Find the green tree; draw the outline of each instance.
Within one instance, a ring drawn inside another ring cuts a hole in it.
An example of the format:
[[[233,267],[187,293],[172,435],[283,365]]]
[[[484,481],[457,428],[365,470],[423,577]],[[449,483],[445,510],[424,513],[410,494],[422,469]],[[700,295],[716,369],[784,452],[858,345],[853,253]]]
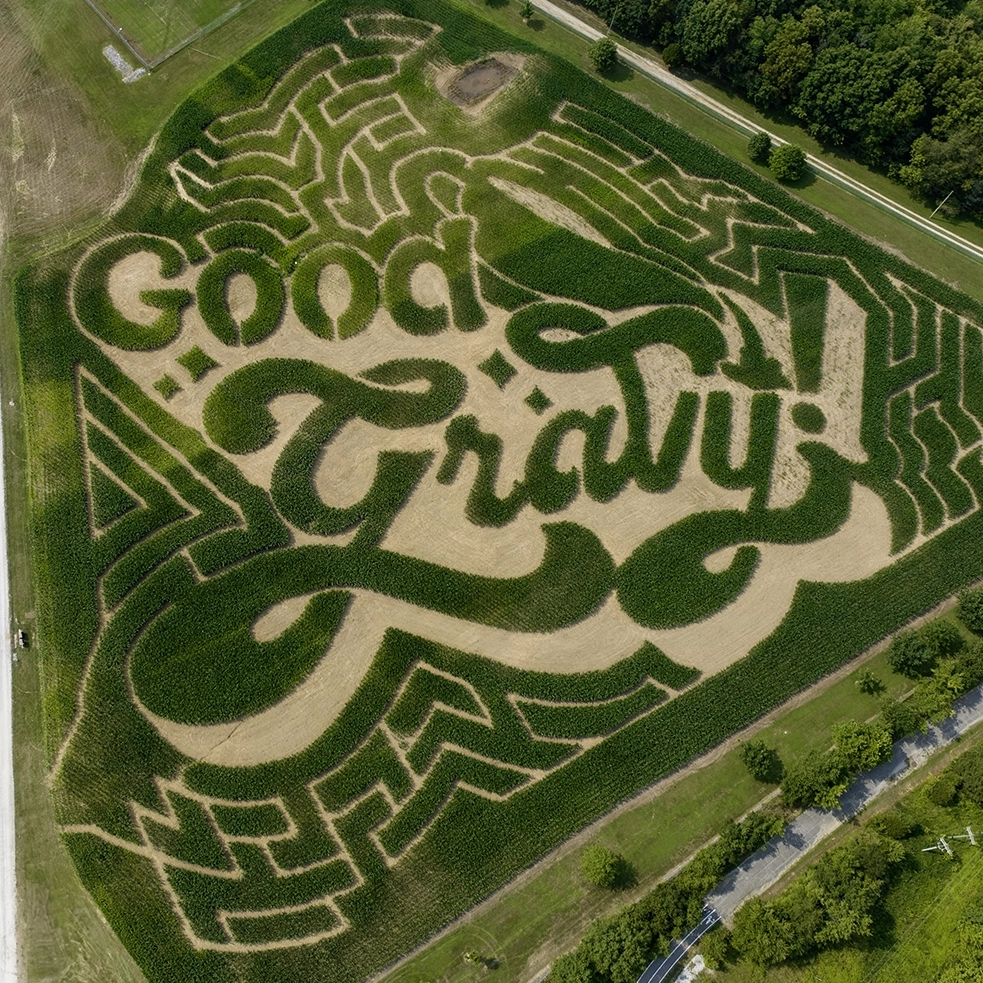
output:
[[[663,49],[662,56],[664,63],[668,69],[673,70],[683,66],[686,61],[685,55],[682,48],[678,43],[672,42]]]
[[[959,597],[958,614],[964,625],[977,635],[983,636],[983,588],[979,587],[962,593]]]
[[[605,36],[592,43],[588,50],[588,56],[595,70],[601,74],[606,74],[612,71],[616,65],[618,60],[617,48],[615,42],[609,37]]]
[[[706,966],[711,970],[718,970],[724,966],[728,960],[730,953],[729,933],[722,926],[718,924],[701,938],[699,944],[700,951],[704,958]]]
[[[757,163],[764,163],[768,160],[772,147],[772,143],[770,135],[764,132],[759,132],[752,135],[749,139],[747,146],[747,152],[750,159]]]
[[[612,983],[635,983],[650,960],[653,940],[651,929],[647,921],[633,909],[629,909],[606,919],[601,919],[593,924],[584,939],[581,946],[584,954],[599,975]]]
[[[813,752],[795,762],[786,765],[781,784],[782,799],[786,806],[806,808],[815,805],[825,808],[834,808],[848,785],[848,779],[837,754]]]
[[[530,20],[534,14],[534,9],[530,0],[524,0],[520,7],[520,15],[523,20],[526,21]]]
[[[910,678],[916,678],[927,675],[934,666],[938,656],[937,651],[930,638],[922,631],[900,631],[892,640],[888,654],[888,663],[892,670]]]
[[[799,180],[805,172],[806,154],[802,148],[792,144],[784,144],[771,149],[769,156],[769,167],[774,175],[779,181],[792,182]]]
[[[775,749],[767,746],[762,740],[752,740],[741,743],[739,754],[742,762],[752,777],[757,781],[777,784],[781,779],[782,767],[781,761]]]
[[[597,843],[591,843],[583,851],[580,868],[582,876],[590,883],[603,888],[610,889],[616,886],[624,866],[624,860],[620,855]]]
[[[600,983],[593,966],[579,947],[576,951],[558,957],[553,963],[546,983]]]
[[[877,720],[867,723],[849,721],[836,725],[831,730],[836,753],[844,771],[854,774],[869,770],[882,762],[890,759],[893,751],[892,735],[888,726],[883,720]]]
[[[796,948],[796,933],[794,927],[779,916],[772,906],[755,896],[739,908],[735,915],[731,944],[743,957],[760,966],[777,965],[787,960]]]
[[[940,775],[925,783],[924,792],[929,801],[935,805],[942,807],[948,807],[955,802],[960,782],[959,777],[953,772],[947,770]]]

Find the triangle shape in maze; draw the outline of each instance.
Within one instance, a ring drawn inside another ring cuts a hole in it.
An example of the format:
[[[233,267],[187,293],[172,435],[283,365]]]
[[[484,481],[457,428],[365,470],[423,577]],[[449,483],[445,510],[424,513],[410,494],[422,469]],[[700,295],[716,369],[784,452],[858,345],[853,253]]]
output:
[[[88,480],[87,485],[93,528],[97,535],[102,532],[125,515],[145,505],[101,466],[90,459],[88,469]]]

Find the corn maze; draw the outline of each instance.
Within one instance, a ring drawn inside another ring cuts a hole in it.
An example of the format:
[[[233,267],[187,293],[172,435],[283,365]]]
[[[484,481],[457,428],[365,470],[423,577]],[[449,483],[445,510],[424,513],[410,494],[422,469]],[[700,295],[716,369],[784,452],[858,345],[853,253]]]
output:
[[[320,6],[209,82],[165,127],[128,202],[96,236],[21,271],[16,294],[31,448],[32,514],[50,786],[59,824],[81,878],[151,981],[358,980],[377,972],[592,820],[722,739],[983,572],[983,311],[940,281],[873,246],[570,67],[441,3],[393,2],[376,10]],[[463,80],[480,67],[471,99]]]

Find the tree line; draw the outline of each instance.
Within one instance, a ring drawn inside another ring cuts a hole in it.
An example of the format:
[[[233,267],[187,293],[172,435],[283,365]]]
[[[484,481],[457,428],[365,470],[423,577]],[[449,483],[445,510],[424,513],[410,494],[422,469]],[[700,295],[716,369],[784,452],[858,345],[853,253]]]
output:
[[[944,201],[943,212],[983,219],[983,0],[687,0],[581,0],[620,33],[660,47],[670,69],[688,65],[739,91],[762,111],[789,113],[826,147],[840,147],[865,163],[882,168],[934,207]]]

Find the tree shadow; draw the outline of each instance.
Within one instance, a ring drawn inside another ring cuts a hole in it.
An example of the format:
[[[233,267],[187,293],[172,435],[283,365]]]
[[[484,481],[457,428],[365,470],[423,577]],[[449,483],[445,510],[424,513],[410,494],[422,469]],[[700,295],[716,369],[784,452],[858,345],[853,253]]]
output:
[[[807,164],[801,177],[793,181],[782,181],[780,182],[783,187],[794,190],[801,190],[810,187],[816,183],[818,179],[815,171]]]
[[[508,6],[510,0],[485,0],[485,5],[490,8],[497,9],[503,8]]]
[[[615,878],[612,884],[612,888],[616,890],[623,890],[637,886],[638,883],[637,872],[633,864],[619,854]]]
[[[604,73],[603,77],[612,82],[626,82],[632,80],[635,75],[634,69],[630,66],[620,61],[618,61],[611,69]]]
[[[546,24],[545,20],[543,18],[534,16],[526,22],[529,28],[536,32],[540,32],[545,28]]]

